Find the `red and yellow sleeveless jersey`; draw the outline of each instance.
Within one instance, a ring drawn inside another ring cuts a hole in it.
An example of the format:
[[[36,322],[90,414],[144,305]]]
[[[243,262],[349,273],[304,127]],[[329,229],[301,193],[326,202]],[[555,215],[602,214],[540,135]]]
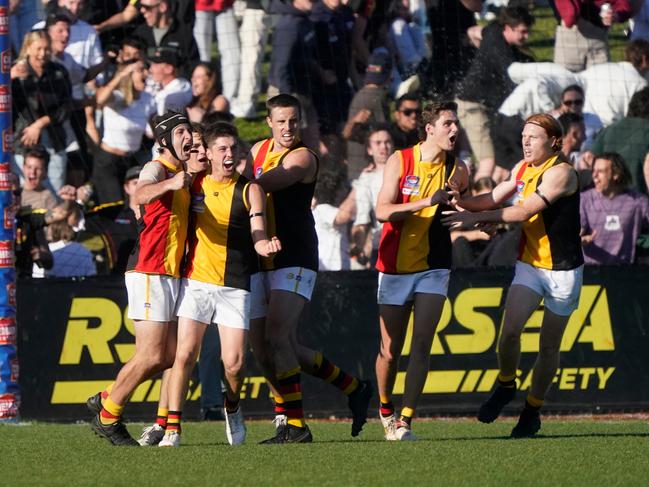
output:
[[[277,236],[281,242],[282,251],[272,257],[261,259],[261,270],[270,270],[291,267],[304,267],[317,272],[318,268],[318,241],[311,206],[315,185],[314,181],[310,183],[296,183],[284,189],[267,194],[266,210],[267,218],[267,233],[269,237]],[[253,152],[255,178],[280,166],[290,152],[301,150],[311,151],[300,143],[296,147],[278,152],[273,152],[274,140],[270,138],[263,141],[256,152]]]
[[[431,269],[450,269],[452,263],[451,242],[448,228],[442,225],[439,204],[411,214],[404,220],[384,223],[381,238],[376,269],[384,273],[391,274],[405,274],[425,271]],[[401,175],[399,185],[399,192],[395,204],[401,204],[431,197],[439,189],[443,189],[456,168],[456,159],[450,154],[442,152],[435,161],[421,161],[420,143],[413,147],[397,152],[401,161]]]
[[[203,173],[197,177],[192,186],[192,213],[188,241],[188,253],[183,277],[207,283],[241,289],[250,290],[250,275],[257,270],[255,255],[251,235],[249,211],[250,206],[247,200],[247,191],[250,181],[236,173],[228,182],[217,182],[208,175]]]
[[[523,227],[518,259],[535,267],[551,270],[571,270],[583,264],[583,258],[580,235],[579,190],[572,194],[558,199],[549,206],[523,223]],[[538,189],[541,184],[544,172],[556,165],[564,162],[557,156],[553,156],[539,166],[534,166],[523,163],[516,174],[516,189],[515,204],[521,204]]]
[[[186,244],[190,197],[187,189],[166,192],[160,199],[142,206],[142,216],[138,222],[139,230],[139,236],[127,266],[127,271],[135,271],[150,274],[168,275],[174,277],[180,277],[180,270]],[[172,177],[182,168],[177,168],[163,159],[158,159],[152,163],[160,164],[164,168],[166,180]]]

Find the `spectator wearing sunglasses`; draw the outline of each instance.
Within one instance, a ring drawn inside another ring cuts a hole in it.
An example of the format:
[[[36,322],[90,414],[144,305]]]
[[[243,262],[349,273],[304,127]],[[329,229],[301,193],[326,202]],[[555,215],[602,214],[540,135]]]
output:
[[[418,119],[421,114],[421,104],[419,100],[419,96],[415,94],[405,94],[397,100],[394,113],[394,120],[390,125],[390,132],[395,150],[400,150],[411,147],[419,142],[419,137],[417,129],[417,123]]]
[[[591,146],[594,139],[597,134],[603,127],[602,122],[598,115],[594,113],[584,112],[584,104],[585,100],[584,91],[581,86],[573,84],[565,88],[561,95],[561,104],[554,110],[550,113],[557,119],[562,115],[567,113],[571,113],[582,116],[585,127],[585,134],[586,138],[582,146],[582,150],[586,150]]]

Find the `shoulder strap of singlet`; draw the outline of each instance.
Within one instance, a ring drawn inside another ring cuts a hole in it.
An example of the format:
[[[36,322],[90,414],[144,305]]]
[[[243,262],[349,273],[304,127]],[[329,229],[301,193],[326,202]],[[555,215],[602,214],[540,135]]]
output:
[[[270,145],[273,139],[269,138],[264,141],[261,144],[254,159],[253,172],[256,178],[258,168],[262,167],[270,147]]]
[[[445,184],[450,179],[456,166],[456,159],[454,155],[448,151],[444,151],[445,157]]]
[[[414,169],[414,147],[410,147],[405,149],[398,151],[401,161],[401,175],[399,185],[399,191],[397,199],[397,203],[403,203],[408,202],[410,198],[409,194],[404,195],[401,188],[403,188],[407,177],[413,173]]]
[[[277,165],[280,166],[288,155],[296,150],[301,149],[307,150],[309,152],[314,156],[316,164],[316,179],[319,172],[319,159],[317,155],[313,150],[308,148],[301,140],[296,146],[290,149],[283,153],[278,162]]]

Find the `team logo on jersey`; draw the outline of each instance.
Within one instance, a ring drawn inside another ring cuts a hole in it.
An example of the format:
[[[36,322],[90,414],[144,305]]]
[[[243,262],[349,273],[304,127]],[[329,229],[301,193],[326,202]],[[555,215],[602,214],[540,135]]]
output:
[[[260,165],[255,171],[255,178],[259,178],[262,174],[263,173],[263,169]]]
[[[402,190],[402,194],[407,195],[418,195],[420,188],[420,177],[413,175],[409,175],[405,177],[405,178]]]
[[[523,193],[525,186],[525,182],[522,180],[517,180],[516,183],[516,188],[515,193],[512,199],[512,204],[516,204],[520,201],[521,201],[523,197]]]

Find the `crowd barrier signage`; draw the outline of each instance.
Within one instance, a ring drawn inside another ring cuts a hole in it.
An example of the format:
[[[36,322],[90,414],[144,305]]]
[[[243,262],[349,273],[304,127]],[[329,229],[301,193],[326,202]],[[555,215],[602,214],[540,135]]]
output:
[[[0,132],[2,136],[2,146],[0,150],[0,215],[4,221],[0,225],[0,421],[13,421],[18,419],[21,396],[19,388],[19,371],[16,344],[16,320],[14,251],[15,231],[15,219],[10,170],[12,143],[12,111],[10,83],[11,51],[8,0],[0,0]]]
[[[89,418],[84,405],[87,398],[105,387],[134,352],[134,325],[127,317],[126,293],[121,278],[92,278],[81,281],[61,280],[32,280],[18,283],[18,331],[21,366],[22,414],[25,418],[70,421]],[[579,306],[569,321],[561,347],[561,364],[547,402],[547,410],[573,412],[621,411],[649,409],[649,301],[647,295],[649,268],[642,267],[587,268]],[[419,414],[473,414],[486,398],[498,375],[496,348],[502,320],[503,308],[513,269],[453,271],[448,297],[430,352],[429,371],[418,410]],[[374,364],[379,344],[376,274],[372,272],[320,273],[312,301],[303,317],[300,332],[302,342],[323,352],[333,362],[353,374],[374,381]],[[329,384],[306,376],[303,384],[306,414],[322,417],[346,414],[346,398]],[[271,416],[269,390],[258,368],[249,353],[245,388],[242,392],[246,414]],[[542,304],[525,326],[521,341],[522,355],[518,383],[523,392],[530,388],[531,372],[538,347],[543,313]],[[139,385],[127,410],[130,419],[152,419],[160,387],[159,377]],[[404,388],[404,379],[410,352],[411,323],[395,386],[396,404]],[[197,411],[201,386],[192,380],[188,396],[188,418]],[[10,320],[0,320],[0,339],[13,336],[15,328]],[[508,411],[514,413],[522,405],[523,393]]]

